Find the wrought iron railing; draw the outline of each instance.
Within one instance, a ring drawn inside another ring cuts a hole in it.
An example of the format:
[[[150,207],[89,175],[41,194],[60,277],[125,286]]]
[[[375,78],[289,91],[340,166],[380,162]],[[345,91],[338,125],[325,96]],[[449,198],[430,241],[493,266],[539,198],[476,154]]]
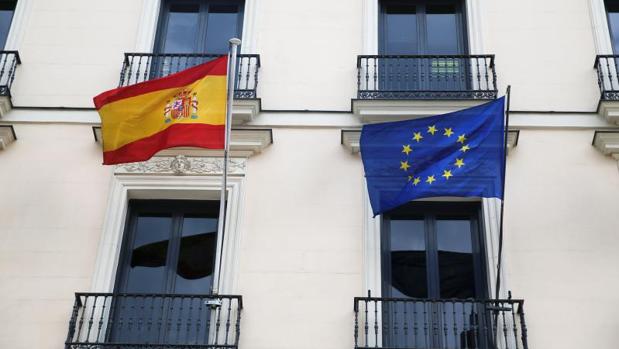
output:
[[[125,86],[169,75],[194,66],[200,64],[207,62],[220,56],[213,54],[166,54],[144,53],[125,53],[125,57],[120,76],[119,86]],[[235,85],[235,98],[244,99],[256,98],[256,90],[258,82],[258,76],[260,65],[260,56],[256,54],[241,54],[237,56],[238,61],[236,70]]]
[[[527,333],[522,300],[427,299],[356,297],[354,301],[354,341],[355,349],[375,348],[390,349],[400,348],[413,349],[428,349],[432,348],[455,349],[527,349]]]
[[[601,100],[619,100],[619,55],[597,55],[594,66],[597,71],[598,84],[601,92]]]
[[[210,295],[142,294],[80,293],[75,294],[75,303],[69,325],[69,329],[65,345],[65,349],[86,349],[101,348],[128,349],[161,348],[238,348],[242,303],[242,296]]]
[[[358,81],[358,99],[493,99],[497,97],[497,88],[494,55],[362,55],[357,58]]]
[[[18,51],[0,51],[0,96],[10,96],[10,88],[12,84],[15,77],[15,73],[17,65],[21,63],[20,57]]]

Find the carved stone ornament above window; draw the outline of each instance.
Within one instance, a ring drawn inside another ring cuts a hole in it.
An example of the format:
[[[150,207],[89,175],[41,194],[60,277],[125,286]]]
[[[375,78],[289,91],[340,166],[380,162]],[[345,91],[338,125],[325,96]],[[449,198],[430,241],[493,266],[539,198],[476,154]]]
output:
[[[223,158],[201,157],[189,157],[182,155],[178,155],[174,157],[168,156],[156,156],[147,161],[117,165],[114,174],[140,174],[175,175],[221,175],[223,172]],[[230,158],[228,165],[228,174],[235,176],[244,176],[246,167],[246,158]]]

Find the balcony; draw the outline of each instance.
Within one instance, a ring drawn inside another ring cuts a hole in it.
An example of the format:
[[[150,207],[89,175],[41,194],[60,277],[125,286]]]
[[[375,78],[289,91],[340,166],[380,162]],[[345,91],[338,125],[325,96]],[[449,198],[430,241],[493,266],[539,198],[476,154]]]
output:
[[[125,86],[163,77],[206,62],[221,56],[212,54],[166,54],[144,53],[125,53],[123,65],[120,76],[119,86]],[[236,70],[233,112],[233,124],[240,124],[252,120],[260,109],[260,101],[257,97],[257,89],[260,65],[260,56],[256,54],[240,54],[238,58]]]
[[[12,108],[11,93],[10,89],[14,79],[17,65],[21,63],[20,57],[18,51],[0,51],[0,117],[4,115]]]
[[[597,55],[594,66],[597,72],[597,79],[601,94],[598,108],[598,112],[610,122],[619,125],[619,69],[618,65],[619,55]]]
[[[445,113],[477,105],[497,97],[497,80],[493,55],[362,55],[357,57],[357,99],[353,100],[353,112],[362,118],[362,122],[390,121]]]
[[[65,349],[74,349],[110,348],[119,349],[164,348],[238,348],[242,302],[242,296],[208,295],[121,294],[103,293],[76,293],[74,306],[70,321]]]
[[[355,349],[378,348],[428,349],[433,348],[456,349],[468,348],[493,349],[497,348],[508,349],[524,349],[528,348],[526,327],[522,300],[513,300],[435,299],[387,298],[355,297],[354,302],[354,341]]]

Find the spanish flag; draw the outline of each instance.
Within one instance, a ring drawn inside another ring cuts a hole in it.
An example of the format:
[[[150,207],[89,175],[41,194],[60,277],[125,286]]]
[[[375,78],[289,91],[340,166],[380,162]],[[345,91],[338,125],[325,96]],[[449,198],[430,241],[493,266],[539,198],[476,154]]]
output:
[[[226,110],[226,84],[227,58],[225,56],[165,77],[111,90],[94,97],[94,103],[102,121],[103,157],[103,165],[116,164],[147,160],[160,150],[173,147],[188,146],[215,149],[224,149]]]

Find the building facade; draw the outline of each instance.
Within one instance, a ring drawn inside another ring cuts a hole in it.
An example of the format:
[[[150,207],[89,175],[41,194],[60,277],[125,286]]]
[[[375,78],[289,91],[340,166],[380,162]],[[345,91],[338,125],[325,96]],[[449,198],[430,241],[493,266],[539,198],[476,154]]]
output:
[[[0,3],[0,135],[0,348],[139,348],[167,346],[257,349],[268,348],[614,348],[619,340],[616,310],[619,306],[619,88],[619,2],[612,0],[515,1],[495,0],[354,0],[295,2],[272,0],[79,0],[19,0]],[[440,114],[478,105],[503,95],[511,85],[500,300],[495,299],[500,240],[500,202],[494,199],[437,198],[417,201],[378,217],[372,218],[359,151],[359,133],[363,124]],[[242,38],[235,92],[225,235],[218,251],[216,229],[222,169],[221,152],[189,148],[164,150],[147,162],[113,166],[101,166],[100,121],[91,98],[104,90],[165,76],[225,53],[229,37]],[[216,295],[211,293],[214,280],[219,280]]]

